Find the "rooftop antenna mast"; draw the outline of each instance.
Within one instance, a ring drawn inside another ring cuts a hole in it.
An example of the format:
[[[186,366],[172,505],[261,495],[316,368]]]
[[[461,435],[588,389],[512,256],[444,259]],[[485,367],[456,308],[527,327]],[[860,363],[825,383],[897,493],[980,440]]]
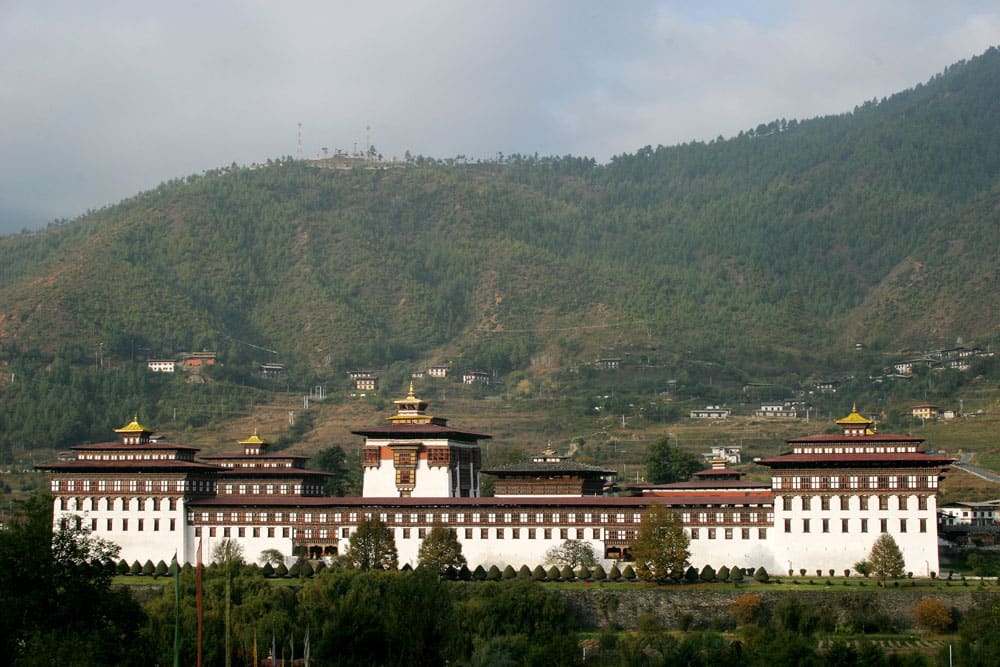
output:
[[[370,154],[371,149],[371,145],[370,134],[371,129],[370,125],[366,125],[366,144],[365,149],[366,155]]]
[[[297,148],[297,160],[303,160],[302,137],[302,123],[298,121]]]

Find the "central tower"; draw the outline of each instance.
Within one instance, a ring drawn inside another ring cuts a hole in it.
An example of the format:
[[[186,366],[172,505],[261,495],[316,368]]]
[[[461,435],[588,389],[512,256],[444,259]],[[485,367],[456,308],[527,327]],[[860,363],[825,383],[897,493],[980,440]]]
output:
[[[351,431],[366,438],[362,451],[363,479],[363,497],[479,497],[480,450],[479,440],[492,437],[448,427],[446,419],[426,414],[428,403],[416,397],[411,383],[407,397],[395,400],[396,413],[388,418],[389,426]]]

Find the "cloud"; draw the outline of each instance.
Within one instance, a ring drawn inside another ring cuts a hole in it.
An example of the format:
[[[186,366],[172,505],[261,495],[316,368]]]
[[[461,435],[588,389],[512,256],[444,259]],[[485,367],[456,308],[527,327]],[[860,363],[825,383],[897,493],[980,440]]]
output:
[[[801,118],[846,111],[864,100],[884,96],[923,81],[953,62],[986,50],[1000,27],[1000,11],[984,2],[947,6],[936,3],[754,3],[637,2],[619,8],[597,1],[573,2],[422,0],[369,3],[291,2],[34,3],[16,0],[0,8],[0,230],[12,231],[27,218],[68,216],[118,200],[168,179],[235,162],[245,164],[296,153],[300,122],[305,156],[318,154],[321,148],[352,150],[370,141],[387,157],[410,152],[436,156],[494,157],[498,152],[591,155],[601,160],[644,146],[726,136],[778,117]]]

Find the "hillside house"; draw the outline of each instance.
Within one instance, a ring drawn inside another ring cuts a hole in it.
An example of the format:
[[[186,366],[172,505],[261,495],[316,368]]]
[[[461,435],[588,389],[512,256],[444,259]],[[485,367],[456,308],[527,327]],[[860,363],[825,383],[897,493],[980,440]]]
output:
[[[777,401],[775,402],[768,402],[762,403],[760,408],[754,412],[754,417],[769,418],[798,418],[798,411],[786,401]]]
[[[427,371],[427,375],[433,378],[442,379],[447,378],[449,370],[449,367],[446,365],[436,365],[428,367]]]
[[[914,418],[925,419],[936,419],[941,411],[938,406],[931,404],[921,404],[915,405],[911,408],[911,413]]]
[[[731,414],[731,409],[722,407],[715,405],[717,406],[706,406],[705,408],[692,410],[690,413],[690,418],[695,419],[727,419]]]
[[[483,371],[466,371],[462,377],[463,384],[470,385],[478,384],[485,385],[490,385],[490,375]]]
[[[151,372],[174,373],[176,368],[176,364],[175,360],[169,359],[152,359],[147,361],[147,367]]]

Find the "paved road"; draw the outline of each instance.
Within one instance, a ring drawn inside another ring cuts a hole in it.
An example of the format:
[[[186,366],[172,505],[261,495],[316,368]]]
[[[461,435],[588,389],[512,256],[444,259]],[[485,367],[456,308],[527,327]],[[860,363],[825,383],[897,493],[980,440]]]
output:
[[[1000,484],[1000,476],[994,473],[971,465],[969,462],[973,454],[966,452],[961,455],[960,460],[953,464],[953,466],[988,481],[995,483]]]

